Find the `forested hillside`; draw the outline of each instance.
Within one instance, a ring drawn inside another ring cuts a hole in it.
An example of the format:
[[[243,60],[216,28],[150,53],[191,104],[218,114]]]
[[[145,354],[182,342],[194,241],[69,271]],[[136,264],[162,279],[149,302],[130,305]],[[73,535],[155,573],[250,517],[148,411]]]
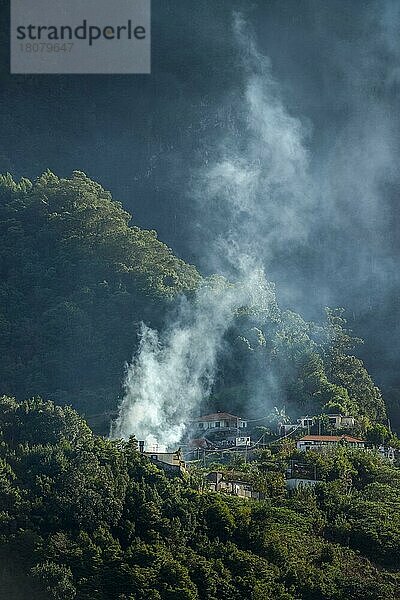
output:
[[[9,174],[0,179],[0,392],[23,399],[37,394],[61,404],[71,404],[86,416],[115,410],[121,394],[125,362],[130,361],[136,348],[139,322],[143,322],[160,329],[180,293],[191,297],[203,279],[198,271],[175,256],[171,250],[158,240],[155,232],[143,230],[130,223],[131,217],[102,187],[80,172],[75,172],[70,179],[59,178],[48,170],[33,183],[26,179],[16,183]],[[210,405],[221,410],[241,410],[246,416],[257,408],[264,414],[273,406],[285,404],[292,415],[325,410],[339,411],[386,423],[386,410],[382,397],[361,361],[353,354],[360,341],[348,331],[342,310],[328,310],[324,322],[319,325],[308,323],[295,313],[281,310],[277,304],[269,312],[244,309],[226,334],[226,352],[220,357],[218,375],[213,388]]]
[[[47,171],[33,183],[24,178],[16,184],[10,175],[2,176],[0,182],[0,368],[1,392],[24,397],[40,394],[62,403],[71,403],[83,412],[91,414],[115,408],[121,387],[125,360],[130,360],[136,344],[138,324],[142,319],[156,327],[160,325],[171,299],[181,292],[190,293],[201,278],[196,270],[174,256],[171,250],[158,240],[155,231],[146,231],[130,225],[130,215],[99,185],[80,172],[75,172],[70,179],[61,179]]]
[[[374,384],[362,361],[354,355],[362,340],[353,336],[347,327],[343,309],[326,309],[325,320],[319,325],[304,321],[301,316],[290,311],[282,311],[277,307],[271,315],[252,315],[240,316],[229,334],[230,341],[235,350],[231,361],[225,361],[221,383],[216,385],[216,397],[222,403],[230,398],[236,409],[247,410],[243,398],[259,397],[264,398],[264,411],[271,399],[275,405],[285,405],[290,415],[316,414],[322,411],[339,412],[365,418],[373,422],[386,422],[386,407],[380,391]],[[243,390],[240,382],[247,382],[247,389]]]
[[[267,498],[258,503],[207,491],[200,472],[193,468],[185,478],[168,477],[137,451],[135,440],[114,442],[95,435],[70,404],[85,416],[115,410],[122,388],[124,366],[136,349],[140,321],[161,329],[182,293],[196,303],[196,291],[205,281],[195,268],[178,259],[153,233],[130,224],[130,215],[99,185],[78,171],[68,180],[47,172],[34,182],[23,179],[17,184],[9,174],[0,178],[0,386],[0,508],[0,596],[12,600],[234,600],[357,600],[396,600],[399,596],[398,556],[400,471],[372,452],[353,451],[341,447],[327,455],[302,457],[322,482],[314,489],[288,494],[285,489],[285,474],[289,460],[299,458],[292,442],[256,453],[251,464],[241,465]],[[399,443],[387,428],[385,402],[355,351],[360,342],[348,329],[343,310],[327,310],[320,324],[309,323],[293,312],[281,310],[274,299],[268,311],[255,306],[241,306],[226,333],[211,397],[204,402],[214,409],[239,410],[244,414],[285,406],[290,416],[335,411],[356,415],[358,432],[374,443]],[[214,277],[210,286],[231,286],[224,278]]]
[[[400,578],[395,572],[400,551],[399,495],[400,489],[400,472],[372,453],[342,449],[318,458],[318,469],[323,482],[314,490],[302,491],[289,496],[284,492],[283,473],[287,459],[296,454],[285,446],[274,456],[261,454],[257,463],[260,481],[267,491],[267,500],[252,502],[200,490],[194,474],[190,479],[168,478],[135,449],[135,442],[113,442],[94,436],[83,420],[71,408],[62,408],[38,399],[19,403],[4,396],[0,401],[0,597],[10,600],[247,600],[360,600],[396,600],[400,594]]]

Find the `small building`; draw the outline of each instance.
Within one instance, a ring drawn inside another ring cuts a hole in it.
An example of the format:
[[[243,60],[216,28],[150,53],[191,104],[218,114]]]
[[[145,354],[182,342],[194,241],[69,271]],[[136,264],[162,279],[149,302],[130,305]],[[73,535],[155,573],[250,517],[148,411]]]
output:
[[[396,457],[395,449],[393,447],[381,445],[377,449],[380,455],[391,462],[394,462]]]
[[[146,451],[142,450],[143,446],[141,442],[139,442],[139,447],[141,452],[146,456],[157,466],[165,471],[178,474],[186,472],[186,465],[180,448],[173,452],[168,452]]]
[[[330,427],[337,429],[346,427],[347,428],[354,427],[355,423],[355,418],[352,416],[344,415],[337,413],[339,414],[326,414],[328,421]],[[320,420],[320,416],[303,416],[297,419],[297,423],[303,428],[307,429],[313,427]]]
[[[312,479],[288,478],[290,479],[286,479],[286,489],[289,491],[313,487],[320,481]]]
[[[338,414],[327,414],[330,426],[336,429],[343,428],[350,428],[354,427],[355,423],[355,419],[353,416]]]
[[[250,446],[251,444],[251,440],[250,436],[243,436],[239,437],[236,437],[235,440],[235,445],[236,447],[243,446]]]
[[[318,424],[318,429],[320,429],[323,424],[322,420],[320,416],[310,416],[302,416],[297,419],[296,423],[278,423],[277,430],[278,435],[286,435],[291,432],[301,428],[309,431],[313,428],[316,429]],[[334,429],[347,428],[351,429],[355,424],[355,418],[352,416],[347,416],[340,414],[327,414],[326,417],[327,418],[329,427]]]
[[[202,438],[209,443],[209,447],[216,449],[232,449],[236,447],[240,448],[248,446],[251,446],[251,436],[246,436],[236,437],[233,435],[220,433],[222,434],[213,436],[212,442],[206,438]],[[194,441],[192,439],[191,443]]]
[[[285,423],[279,422],[277,425],[277,434],[280,436],[285,436],[288,434],[301,428],[310,431],[311,427],[316,423],[316,417],[303,416],[299,418],[295,423]]]
[[[236,429],[234,430],[242,429],[247,427],[247,421],[238,416],[223,412],[218,412],[199,417],[191,421],[192,426],[198,430],[203,431],[210,429],[222,430],[225,429]]]
[[[224,412],[218,412],[199,417],[191,421],[192,428],[198,431],[205,431],[211,429],[217,430],[228,429],[234,429],[238,430],[247,428],[247,421],[235,415]]]
[[[209,489],[213,491],[220,492],[246,499],[256,499],[258,500],[263,499],[263,494],[253,488],[252,483],[241,480],[238,476],[233,476],[225,478],[224,474],[216,471],[212,471],[205,476],[205,480],[207,481]]]
[[[336,436],[326,435],[306,435],[297,441],[297,449],[301,451],[306,451],[312,449],[322,449],[331,446],[343,445],[355,448],[365,448],[365,442],[364,440],[347,435]]]
[[[298,419],[297,422],[301,427],[306,429],[311,427],[314,425],[315,421],[315,417],[303,416]]]

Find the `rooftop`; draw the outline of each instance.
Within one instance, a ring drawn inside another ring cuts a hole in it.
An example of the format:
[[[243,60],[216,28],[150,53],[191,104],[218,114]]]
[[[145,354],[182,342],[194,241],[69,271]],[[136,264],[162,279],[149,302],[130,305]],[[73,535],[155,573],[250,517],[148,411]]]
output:
[[[343,440],[348,442],[359,443],[365,442],[364,440],[347,435],[336,436],[326,435],[307,435],[303,437],[298,441],[325,441],[338,442]]]
[[[150,451],[144,451],[143,454],[146,455],[159,455],[168,456],[177,455],[177,456],[181,454],[181,449],[179,448],[178,450],[169,452],[154,450],[155,451],[148,450]]]
[[[192,419],[193,422],[206,421],[211,421],[228,420],[237,419],[242,421],[246,419],[244,419],[236,415],[231,414],[226,412],[216,412],[218,413],[214,413],[206,415],[205,415]]]

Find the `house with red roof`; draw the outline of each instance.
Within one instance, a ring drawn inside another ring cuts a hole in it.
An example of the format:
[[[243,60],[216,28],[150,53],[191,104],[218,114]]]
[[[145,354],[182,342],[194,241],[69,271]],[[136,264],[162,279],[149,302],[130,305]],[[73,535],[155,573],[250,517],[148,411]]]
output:
[[[301,451],[306,451],[312,449],[320,449],[332,446],[343,445],[354,448],[365,448],[365,440],[348,435],[306,435],[297,441],[297,449]]]

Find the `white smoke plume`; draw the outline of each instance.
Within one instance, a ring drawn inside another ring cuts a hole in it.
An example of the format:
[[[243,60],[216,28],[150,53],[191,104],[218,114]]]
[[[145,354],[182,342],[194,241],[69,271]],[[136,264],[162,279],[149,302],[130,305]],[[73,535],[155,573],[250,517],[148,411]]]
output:
[[[235,284],[219,281],[202,285],[193,303],[183,298],[177,316],[161,335],[143,324],[138,352],[127,372],[124,395],[118,420],[113,425],[112,436],[126,438],[132,434],[149,442],[156,438],[162,444],[172,446],[180,441],[186,423],[209,393],[214,381],[219,355],[224,343],[224,336],[233,321],[237,310],[247,305],[266,312],[274,301],[274,294],[265,277],[263,267],[276,237],[286,241],[306,237],[308,208],[312,208],[313,199],[307,174],[308,158],[303,139],[305,132],[300,122],[286,112],[277,84],[272,78],[268,60],[259,54],[252,38],[240,17],[236,17],[234,25],[246,78],[245,94],[237,102],[246,121],[246,133],[241,139],[231,130],[223,138],[217,157],[196,173],[193,194],[202,212],[200,219],[203,227],[214,240],[208,244],[207,263]]]
[[[183,299],[176,319],[162,335],[142,324],[139,351],[128,369],[125,384],[125,396],[121,405],[119,417],[113,428],[112,436],[126,438],[133,433],[140,439],[144,439],[149,444],[155,439],[164,445],[171,446],[178,443],[194,410],[208,394],[212,385],[216,368],[218,353],[222,348],[224,334],[232,322],[236,310],[245,305],[267,310],[274,294],[265,283],[264,273],[254,269],[244,284],[229,285],[222,282],[201,287],[193,304]]]
[[[286,109],[280,88],[272,76],[270,60],[259,53],[254,40],[241,16],[237,15],[234,21],[234,28],[239,48],[243,73],[246,82],[242,96],[233,99],[240,128],[233,128],[222,137],[220,146],[211,160],[200,169],[195,181],[193,193],[201,210],[198,227],[209,232],[215,241],[212,245],[212,251],[205,255],[205,264],[213,266],[214,270],[231,278],[233,274],[239,277],[246,277],[248,265],[248,257],[258,264],[268,265],[273,257],[274,250],[287,243],[306,243],[317,200],[312,180],[309,174],[309,159],[306,142],[309,131],[300,120],[290,115]],[[204,215],[210,215],[205,228]]]

